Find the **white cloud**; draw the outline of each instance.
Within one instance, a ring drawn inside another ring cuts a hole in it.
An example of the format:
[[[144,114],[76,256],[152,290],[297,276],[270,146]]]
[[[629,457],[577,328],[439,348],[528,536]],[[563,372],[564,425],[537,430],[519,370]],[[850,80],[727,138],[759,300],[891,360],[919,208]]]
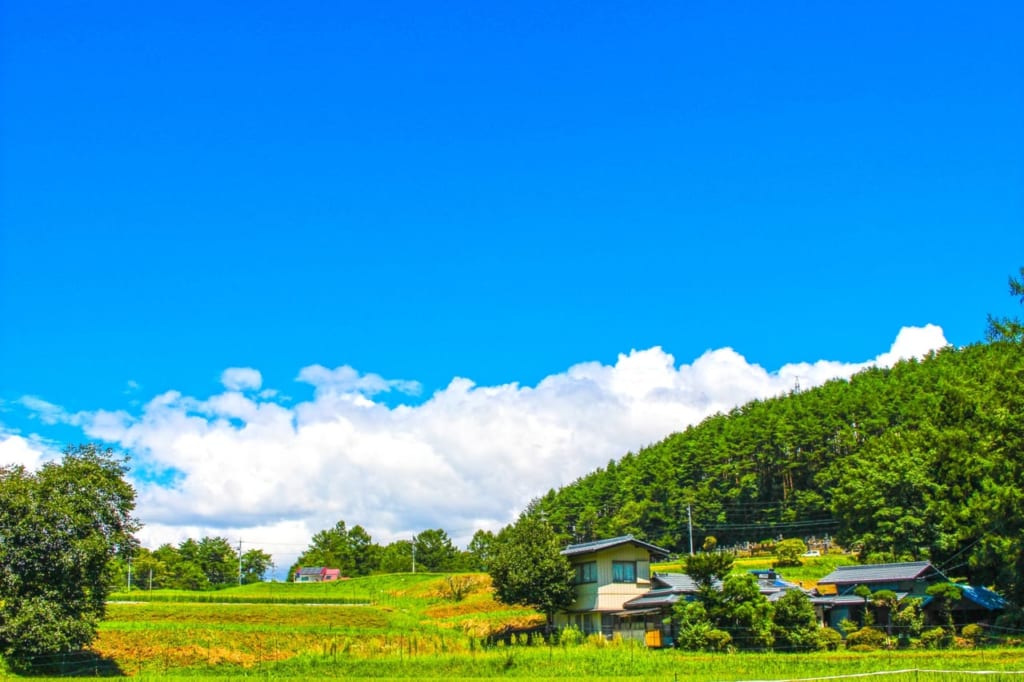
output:
[[[941,328],[932,324],[921,327],[904,327],[899,333],[890,351],[879,356],[876,360],[876,365],[888,367],[901,360],[922,357],[932,350],[936,350],[948,345]]]
[[[370,373],[361,375],[358,371],[348,365],[340,366],[332,370],[320,365],[313,365],[301,369],[297,380],[314,386],[318,393],[356,393],[369,396],[394,390],[411,395],[418,395],[422,389],[418,382],[403,380],[388,380],[376,374]]]
[[[9,466],[23,466],[27,469],[32,470],[38,469],[44,462],[58,457],[58,453],[43,443],[35,439],[28,439],[19,435],[7,433],[0,430],[0,467]]]
[[[221,376],[221,382],[227,389],[235,391],[248,390],[246,389],[258,390],[262,384],[262,374],[257,370],[252,368],[242,367],[233,367],[225,370]]]
[[[28,395],[21,398],[18,401],[43,423],[47,425],[54,425],[59,423],[76,424],[76,416],[68,413],[64,408],[37,397]]]
[[[330,370],[317,364],[300,370],[298,380],[315,386],[314,398],[291,406],[272,393],[244,394],[232,389],[260,387],[257,370],[227,370],[224,379],[226,392],[203,399],[170,392],[154,397],[136,414],[102,411],[80,413],[86,433],[132,450],[141,471],[174,473],[139,480],[139,516],[148,524],[142,535],[145,542],[174,541],[194,532],[224,534],[264,544],[283,563],[296,544],[300,551],[312,533],[342,520],[362,525],[381,543],[408,536],[421,529],[441,527],[464,545],[477,527],[496,529],[513,519],[531,498],[570,481],[621,455],[746,401],[786,393],[798,381],[805,388],[901,357],[917,356],[947,344],[939,327],[904,328],[890,350],[865,363],[816,362],[786,365],[774,373],[749,362],[732,348],[709,350],[689,364],[679,364],[659,346],[620,355],[614,364],[581,363],[532,385],[477,386],[470,379],[456,378],[420,404],[392,407],[372,399],[377,392],[418,389],[416,382],[390,380],[345,366]]]

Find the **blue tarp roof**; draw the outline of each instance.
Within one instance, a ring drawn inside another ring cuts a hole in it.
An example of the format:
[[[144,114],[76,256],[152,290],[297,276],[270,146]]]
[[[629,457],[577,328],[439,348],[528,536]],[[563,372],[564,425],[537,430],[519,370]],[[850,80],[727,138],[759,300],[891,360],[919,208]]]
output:
[[[961,584],[955,584],[963,592],[963,597],[980,606],[988,610],[999,610],[1005,608],[1007,604],[1006,600],[999,594],[984,587]]]

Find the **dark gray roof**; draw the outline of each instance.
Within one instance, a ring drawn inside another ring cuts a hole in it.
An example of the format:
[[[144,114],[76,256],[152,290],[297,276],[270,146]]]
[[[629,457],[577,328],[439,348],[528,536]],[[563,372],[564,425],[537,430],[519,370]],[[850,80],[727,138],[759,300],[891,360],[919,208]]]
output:
[[[846,585],[876,583],[888,583],[898,581],[913,580],[930,575],[935,575],[941,578],[946,577],[927,561],[909,562],[855,566],[840,566],[818,581],[818,584]]]
[[[629,600],[622,605],[627,610],[672,606],[686,597],[682,594],[669,589],[661,589],[659,590],[652,590],[636,598]]]
[[[298,571],[298,575],[320,575],[324,567],[301,567]]]
[[[656,585],[656,589],[661,587],[674,589],[679,592],[697,592],[699,588],[695,581],[689,575],[682,573],[655,573],[652,578],[652,583]]]
[[[640,596],[625,602],[623,606],[628,610],[656,607],[670,607],[690,594],[695,594],[699,588],[690,576],[680,573],[655,573],[652,577],[652,589]]]
[[[567,556],[574,556],[584,554],[593,553],[625,544],[632,544],[646,549],[653,555],[667,558],[669,554],[668,550],[640,540],[631,535],[626,535],[608,539],[570,545],[561,551],[561,554]]]

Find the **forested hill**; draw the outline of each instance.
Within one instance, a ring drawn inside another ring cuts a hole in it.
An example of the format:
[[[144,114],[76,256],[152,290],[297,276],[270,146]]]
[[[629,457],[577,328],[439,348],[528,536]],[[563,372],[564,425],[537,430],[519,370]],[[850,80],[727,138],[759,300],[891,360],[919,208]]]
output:
[[[998,586],[1022,603],[1024,500],[1024,345],[1009,340],[940,351],[920,361],[902,362],[890,369],[869,369],[847,380],[835,380],[815,389],[747,404],[698,424],[535,500],[530,511],[544,514],[565,536],[583,540],[629,533],[671,549],[688,550],[687,507],[691,506],[695,544],[699,547],[706,534],[717,537],[719,545],[777,537],[823,536],[827,533],[845,547],[859,547],[867,560],[929,559],[951,574]]]

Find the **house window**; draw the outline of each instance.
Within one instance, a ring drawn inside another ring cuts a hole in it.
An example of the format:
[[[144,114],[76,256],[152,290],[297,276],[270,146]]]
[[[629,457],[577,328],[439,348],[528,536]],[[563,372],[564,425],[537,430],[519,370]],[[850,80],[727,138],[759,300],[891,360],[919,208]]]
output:
[[[636,583],[636,562],[613,561],[613,582],[620,583]]]
[[[596,562],[588,562],[575,565],[575,584],[592,583],[597,581],[597,575]]]

